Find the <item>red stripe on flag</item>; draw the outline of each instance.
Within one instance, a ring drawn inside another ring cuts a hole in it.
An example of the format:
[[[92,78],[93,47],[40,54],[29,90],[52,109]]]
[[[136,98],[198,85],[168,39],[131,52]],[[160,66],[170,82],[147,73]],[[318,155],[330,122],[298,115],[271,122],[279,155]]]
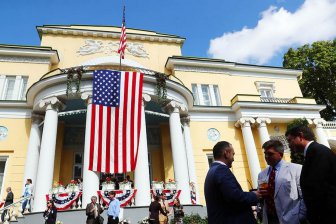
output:
[[[107,107],[107,124],[106,141],[106,147],[105,168],[105,172],[109,173],[110,171],[110,159],[111,141],[111,111],[111,107]]]
[[[129,76],[129,72],[125,72],[125,83],[124,87],[123,110],[123,115],[124,113],[123,120],[123,134],[122,138],[123,144],[122,150],[123,154],[122,163],[123,172],[126,172],[127,170],[127,165],[126,167],[127,159],[127,137],[130,137],[128,136],[127,135],[127,104],[129,99],[128,98],[128,91],[129,85],[128,87]]]
[[[130,139],[131,137],[130,152],[130,160],[131,170],[134,166],[134,130],[134,119],[131,119],[130,130],[131,134]],[[133,117],[135,116],[134,112],[135,108],[135,98],[136,80],[137,76],[136,78],[137,73],[135,72],[133,72],[132,77],[132,87],[131,104],[131,117]]]
[[[90,147],[89,170],[93,170],[94,151],[95,133],[95,118],[96,110],[95,105],[91,104],[91,125],[90,142]]]
[[[102,152],[102,140],[103,124],[104,120],[103,115],[103,106],[101,105],[99,105],[99,115],[98,132],[98,154],[97,167],[97,171],[101,172]]]
[[[118,166],[118,148],[119,148],[118,144],[118,140],[119,134],[118,135],[119,125],[119,107],[115,108],[115,127],[114,144],[114,173],[119,173]]]
[[[137,136],[138,134],[137,142],[136,153],[133,170],[136,168],[137,161],[138,155],[139,146],[140,138],[141,125],[142,115],[142,94],[143,88],[142,90],[143,82],[143,74],[141,73],[140,72],[139,87],[138,105],[136,105],[138,108],[138,119],[137,121],[138,125]]]

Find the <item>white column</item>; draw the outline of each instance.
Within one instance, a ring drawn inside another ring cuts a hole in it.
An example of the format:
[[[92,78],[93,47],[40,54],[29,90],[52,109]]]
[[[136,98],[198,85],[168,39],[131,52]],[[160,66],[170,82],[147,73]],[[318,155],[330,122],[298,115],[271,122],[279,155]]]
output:
[[[22,80],[22,76],[16,76],[14,87],[12,99],[17,100],[18,100],[19,94],[20,89]]]
[[[134,185],[137,190],[137,193],[135,199],[135,206],[147,206],[151,203],[150,192],[150,178],[149,173],[148,150],[146,128],[145,107],[145,103],[150,101],[151,97],[147,94],[143,94],[142,112],[141,119],[141,129],[139,142],[138,153],[138,157],[135,171],[134,176]]]
[[[172,152],[174,169],[174,174],[178,189],[181,190],[180,200],[182,204],[191,204],[189,185],[188,167],[187,163],[185,147],[183,143],[184,142],[181,125],[180,118],[180,110],[186,110],[185,106],[182,105],[174,101],[172,101],[164,108],[169,112],[170,116],[169,118],[170,132]]]
[[[267,141],[271,139],[270,138],[267,128],[267,124],[270,124],[271,122],[272,121],[268,118],[258,118],[257,117],[256,122],[258,126],[258,130],[260,139],[261,146],[262,145]]]
[[[27,179],[31,179],[34,187],[36,184],[36,178],[38,167],[39,157],[39,153],[41,142],[41,132],[39,126],[43,119],[43,117],[39,115],[33,114],[32,117],[32,121],[30,133],[28,146],[26,158],[24,175],[23,184],[23,192],[24,190],[24,186],[26,182]]]
[[[330,148],[329,142],[325,132],[324,133],[323,126],[321,126],[327,122],[324,119],[320,118],[313,120],[314,130],[317,140],[317,142],[326,146]]]
[[[91,122],[91,118],[92,106],[91,108],[92,100],[92,93],[88,92],[86,92],[81,95],[82,99],[86,101],[87,107],[86,120],[85,137],[84,150],[83,171],[83,191],[82,204],[84,205],[88,204],[91,200],[92,195],[93,196],[97,196],[97,192],[99,189],[99,176],[97,172],[92,171],[87,168],[89,168],[90,148],[90,138]]]
[[[184,130],[183,134],[184,134],[185,145],[186,151],[187,160],[189,176],[190,180],[189,179],[190,184],[192,182],[194,185],[196,193],[196,202],[199,203],[199,195],[198,191],[197,178],[195,168],[195,164],[194,159],[193,150],[190,132],[190,127],[189,129],[190,123],[190,117],[188,116],[186,116],[181,118],[181,122],[183,126]]]
[[[58,119],[58,111],[60,107],[65,106],[55,97],[49,97],[51,98],[44,99],[40,102],[39,106],[46,109],[43,131],[42,138],[40,154],[37,175],[37,179],[35,191],[34,204],[33,211],[35,212],[44,211],[46,202],[46,195],[52,187],[54,169],[55,153],[56,142]]]
[[[252,118],[241,118],[236,122],[235,126],[238,127],[240,126],[242,130],[243,138],[246,151],[248,160],[249,168],[253,186],[253,188],[257,188],[258,184],[257,182],[258,176],[261,170],[258,156],[253,136],[251,128],[251,124],[255,123],[255,120]]]

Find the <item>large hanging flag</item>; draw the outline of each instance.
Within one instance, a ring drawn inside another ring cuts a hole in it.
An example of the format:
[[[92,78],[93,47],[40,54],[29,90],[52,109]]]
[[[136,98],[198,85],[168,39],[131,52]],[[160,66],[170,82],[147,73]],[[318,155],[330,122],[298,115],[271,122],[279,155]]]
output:
[[[126,46],[126,40],[127,40],[126,36],[126,32],[125,17],[125,7],[124,5],[123,12],[123,17],[121,30],[120,41],[118,51],[119,55],[120,53],[120,58],[124,59],[125,52]]]
[[[114,173],[123,173],[135,170],[141,125],[141,121],[143,73],[122,71],[98,70],[93,72],[93,91],[91,115],[90,150],[89,170],[101,172]]]

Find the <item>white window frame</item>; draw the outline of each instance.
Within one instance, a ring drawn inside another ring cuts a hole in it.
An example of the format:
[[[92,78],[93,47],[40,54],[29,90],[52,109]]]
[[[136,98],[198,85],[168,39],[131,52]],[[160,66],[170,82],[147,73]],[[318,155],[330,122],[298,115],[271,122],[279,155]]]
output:
[[[19,76],[9,75],[0,75],[0,99],[3,100],[25,100],[27,88],[28,86],[28,76],[23,76],[17,75]],[[6,99],[6,95],[8,86],[8,82],[9,78],[13,79],[14,78],[15,80],[12,99]],[[27,82],[27,85],[24,86],[24,83]]]
[[[195,105],[212,106],[221,106],[221,99],[218,85],[206,84],[192,84],[192,89],[193,94],[195,99],[194,102]],[[209,92],[208,91],[209,97],[210,105],[205,104],[205,101],[203,95],[202,86],[206,86],[207,87]],[[195,90],[198,92],[194,92],[193,90]],[[214,90],[217,88],[217,91]]]
[[[261,97],[266,98],[272,98],[274,97],[275,89],[275,84],[276,83],[272,82],[256,81],[255,84],[258,91],[261,96]]]
[[[5,183],[6,172],[8,164],[8,160],[9,156],[0,156],[0,161],[5,161],[5,166],[3,176],[2,182],[0,195],[3,195]]]

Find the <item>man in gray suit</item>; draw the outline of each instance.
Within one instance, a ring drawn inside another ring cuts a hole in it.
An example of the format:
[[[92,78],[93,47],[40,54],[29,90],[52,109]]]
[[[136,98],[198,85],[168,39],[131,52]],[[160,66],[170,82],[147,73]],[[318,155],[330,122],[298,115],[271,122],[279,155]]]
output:
[[[282,160],[284,148],[281,142],[277,140],[269,140],[263,144],[263,146],[266,161],[269,166],[265,169],[261,171],[258,177],[258,182],[260,183],[264,181],[268,182],[267,193],[263,195],[264,200],[263,213],[263,224],[297,224],[304,221],[305,217],[305,207],[302,196],[300,185],[300,177],[302,166],[298,164],[290,163]]]

